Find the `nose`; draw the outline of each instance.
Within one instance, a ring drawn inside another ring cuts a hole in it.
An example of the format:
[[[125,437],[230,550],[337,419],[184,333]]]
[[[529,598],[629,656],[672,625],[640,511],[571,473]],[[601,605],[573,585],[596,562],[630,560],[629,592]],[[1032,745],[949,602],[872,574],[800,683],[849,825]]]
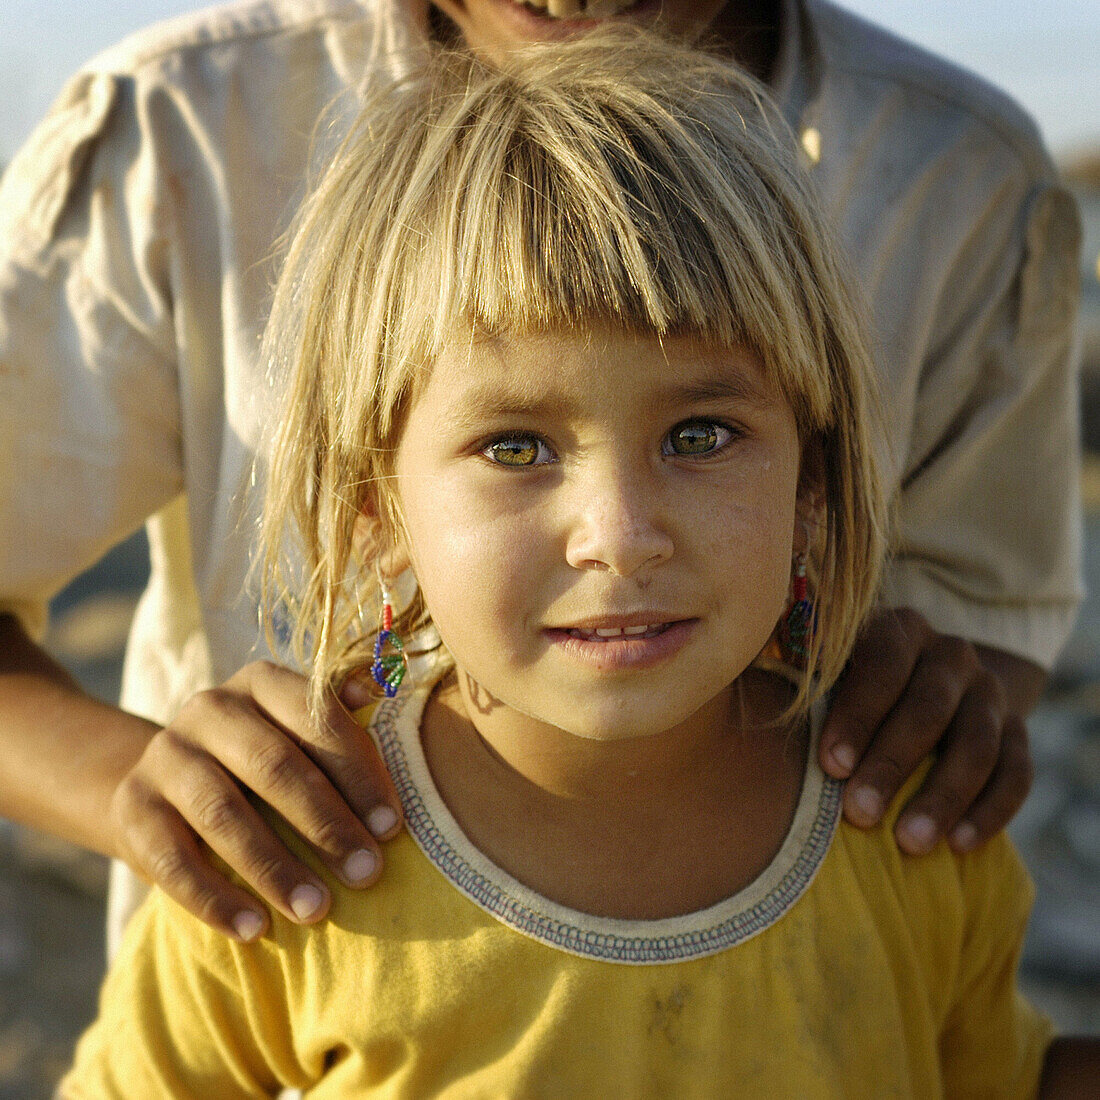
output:
[[[625,577],[633,576],[669,560],[673,554],[674,542],[666,517],[659,487],[639,471],[609,470],[605,467],[575,484],[576,505],[567,543],[566,558],[572,568],[606,571]]]

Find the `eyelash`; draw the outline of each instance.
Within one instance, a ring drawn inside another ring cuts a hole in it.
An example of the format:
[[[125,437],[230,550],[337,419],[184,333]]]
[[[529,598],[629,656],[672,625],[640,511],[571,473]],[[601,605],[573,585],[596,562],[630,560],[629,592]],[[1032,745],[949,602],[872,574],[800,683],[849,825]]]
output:
[[[723,450],[742,434],[739,430],[721,421],[704,418],[689,418],[678,423],[671,428],[662,442],[662,453],[665,457],[707,460]],[[677,432],[690,427],[704,427],[710,430],[717,438],[715,443],[708,450],[700,452],[678,452],[672,449],[671,441]]]
[[[557,457],[547,443],[540,437],[533,433],[514,432],[501,435],[490,440],[480,448],[480,454],[495,465],[510,469],[528,469],[557,462]],[[536,455],[535,461],[514,463],[501,461],[494,453],[494,449],[509,443],[518,443],[533,444]],[[543,453],[550,457],[546,460],[538,461]]]
[[[661,451],[664,457],[697,459],[705,461],[721,451],[742,434],[739,430],[721,421],[702,418],[690,418],[679,422],[670,429],[662,442]],[[479,453],[493,464],[509,469],[527,469],[556,463],[558,458],[547,442],[535,433],[514,432],[496,436],[480,447]],[[699,452],[678,452],[673,449],[671,441],[677,432],[691,427],[703,427],[710,429],[716,440],[708,450]],[[512,463],[500,460],[499,455],[504,452],[494,450],[510,443],[527,445],[526,449],[535,451],[534,461]]]

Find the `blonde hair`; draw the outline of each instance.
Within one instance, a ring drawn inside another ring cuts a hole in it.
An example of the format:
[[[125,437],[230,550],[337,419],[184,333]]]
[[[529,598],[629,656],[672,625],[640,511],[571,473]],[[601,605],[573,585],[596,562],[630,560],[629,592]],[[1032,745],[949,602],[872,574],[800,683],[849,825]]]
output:
[[[818,627],[797,706],[803,707],[835,681],[876,592],[883,550],[883,501],[868,434],[870,371],[860,318],[792,136],[755,81],[727,61],[622,28],[606,28],[568,42],[523,48],[491,66],[465,53],[435,50],[415,76],[368,98],[363,113],[300,213],[265,337],[265,350],[287,398],[270,464],[263,524],[266,603],[281,602],[290,610],[292,651],[311,668],[315,708],[326,685],[360,659],[361,607],[376,607],[373,565],[358,559],[352,544],[356,518],[369,502],[393,539],[401,521],[388,480],[405,413],[444,343],[459,330],[532,332],[603,326],[656,336],[691,335],[711,344],[752,348],[794,411],[802,442],[820,442],[826,520],[813,559]],[[288,535],[298,540],[302,572],[292,575],[285,566]]]

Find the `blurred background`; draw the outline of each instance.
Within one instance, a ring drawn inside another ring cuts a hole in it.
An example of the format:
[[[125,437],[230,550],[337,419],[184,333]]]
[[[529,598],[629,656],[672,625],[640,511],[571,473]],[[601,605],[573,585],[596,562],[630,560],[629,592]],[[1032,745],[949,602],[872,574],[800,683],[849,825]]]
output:
[[[1032,793],[1011,829],[1038,884],[1038,897],[1026,948],[1024,983],[1028,992],[1064,1029],[1100,1032],[1100,263],[1100,3],[1082,0],[841,0],[848,7],[975,70],[1009,91],[1033,113],[1082,208],[1085,230],[1082,270],[1083,493],[1086,511],[1086,572],[1091,593],[1030,728],[1038,773]],[[74,1039],[92,1017],[103,964],[105,860],[0,820],[0,1100],[47,1098],[70,1057]],[[0,166],[8,162],[70,75],[84,60],[132,30],[202,5],[172,0],[0,0]],[[91,692],[115,702],[126,630],[147,569],[145,541],[137,536],[56,598],[49,647]]]

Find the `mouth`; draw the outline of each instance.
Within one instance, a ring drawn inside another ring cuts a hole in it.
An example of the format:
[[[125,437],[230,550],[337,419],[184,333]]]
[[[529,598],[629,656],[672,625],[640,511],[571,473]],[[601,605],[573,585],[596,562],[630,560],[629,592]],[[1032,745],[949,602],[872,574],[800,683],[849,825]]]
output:
[[[628,621],[590,622],[585,624],[546,629],[544,633],[551,645],[571,661],[605,672],[642,670],[659,665],[669,660],[687,644],[699,623],[699,619],[662,619],[658,616],[649,616],[648,620],[635,617]]]
[[[571,637],[595,643],[624,639],[647,639],[656,637],[668,630],[674,624],[667,622],[626,626],[603,626],[592,629],[570,628],[567,632]]]
[[[536,15],[555,20],[599,20],[626,13],[643,6],[647,0],[527,0],[521,4],[518,0],[511,1]]]
[[[537,37],[558,34],[569,34],[593,27],[599,22],[613,18],[622,18],[647,20],[659,11],[663,0],[496,0],[497,4],[511,13],[512,20],[518,28],[526,27],[528,33]]]

